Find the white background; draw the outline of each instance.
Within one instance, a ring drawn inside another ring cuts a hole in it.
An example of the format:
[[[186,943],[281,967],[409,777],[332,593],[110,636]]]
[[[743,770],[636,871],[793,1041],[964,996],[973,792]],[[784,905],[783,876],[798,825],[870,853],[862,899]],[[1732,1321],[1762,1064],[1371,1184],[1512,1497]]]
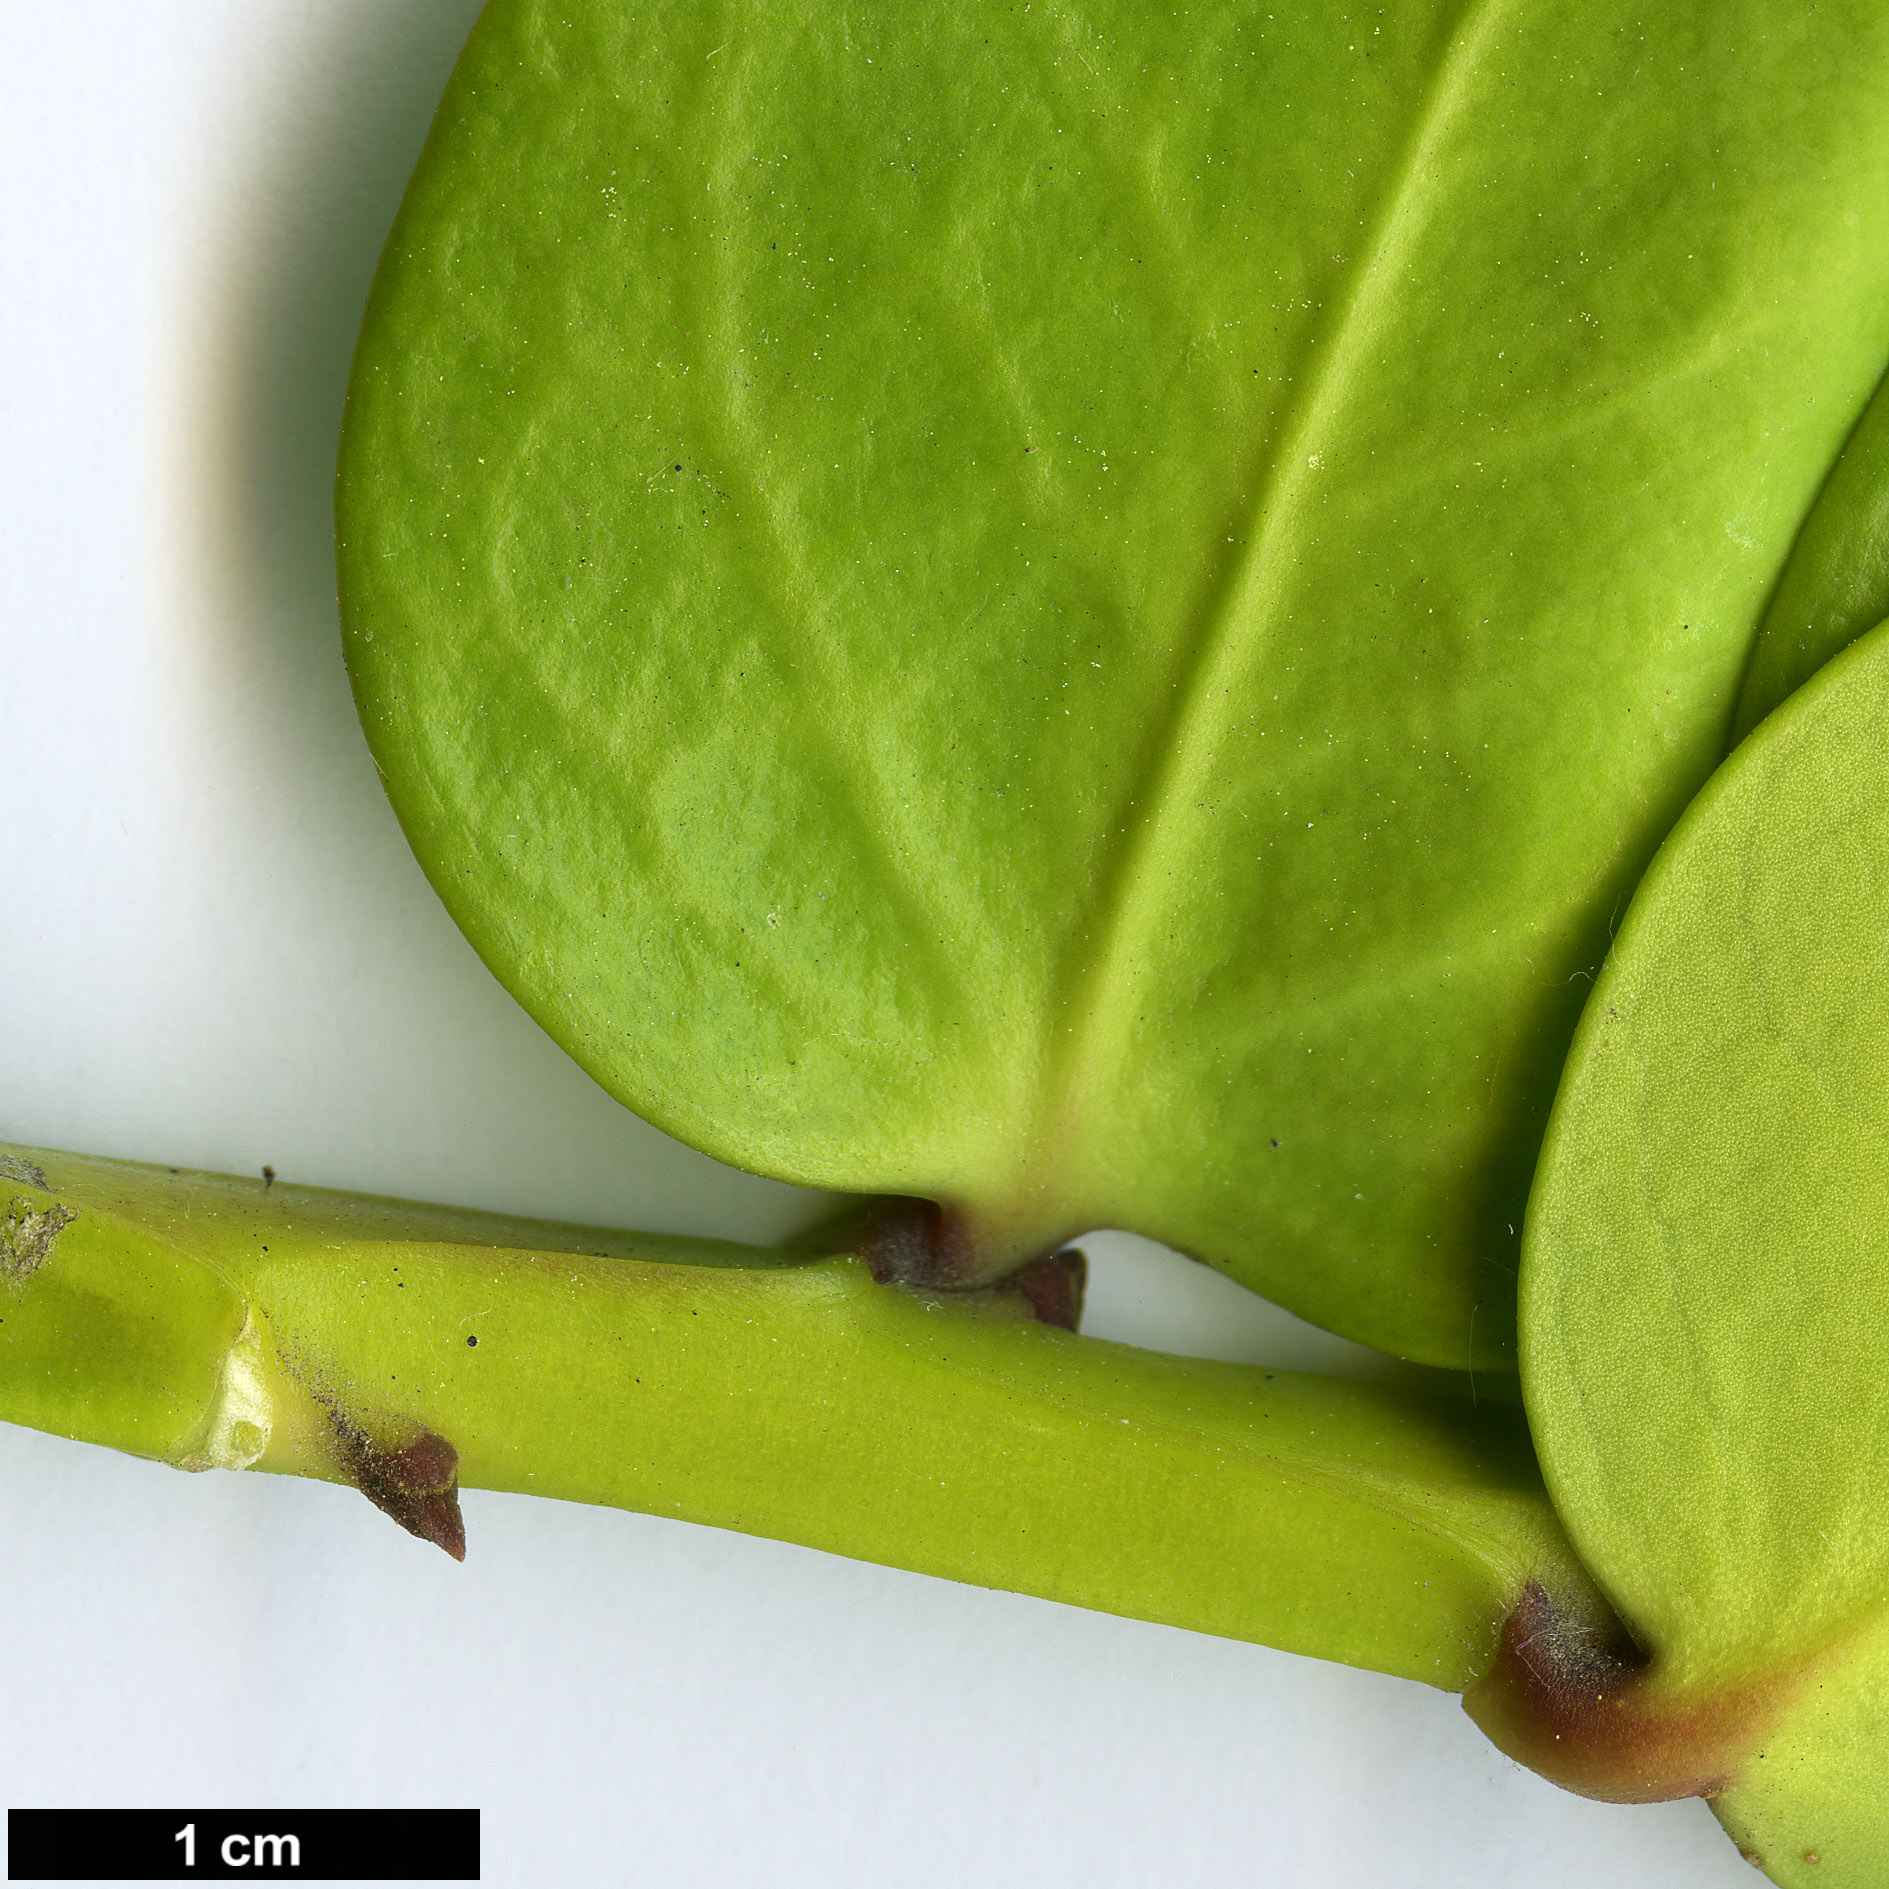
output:
[[[187,1164],[578,1219],[766,1239],[806,1218],[812,1199],[720,1168],[633,1120],[586,1080],[501,993],[457,936],[403,847],[356,729],[337,649],[328,494],[346,361],[376,254],[474,4],[453,0],[0,0],[0,1139]],[[1171,1886],[1743,1885],[1754,1879],[1700,1803],[1623,1810],[1566,1798],[1490,1750],[1450,1696],[1289,1656],[868,1567],[672,1522],[471,1491],[465,1567],[404,1535],[352,1493],[263,1476],[193,1476],[0,1427],[0,1798],[10,1805],[480,1805],[489,1881],[497,1884]],[[1294,1364],[1346,1364],[1346,1353],[1194,1267],[1123,1240],[1101,1249],[1089,1328],[1138,1342]]]

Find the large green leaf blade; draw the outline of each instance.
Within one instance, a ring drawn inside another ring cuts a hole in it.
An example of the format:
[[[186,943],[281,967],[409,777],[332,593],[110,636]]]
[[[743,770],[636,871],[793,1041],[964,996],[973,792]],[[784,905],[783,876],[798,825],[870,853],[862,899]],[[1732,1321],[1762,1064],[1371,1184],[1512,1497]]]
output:
[[[1872,11],[1475,4],[1275,19],[1247,7],[880,10],[545,7],[495,5],[467,52],[389,248],[357,363],[340,486],[343,598],[363,719],[416,852],[492,967],[583,1064],[640,1112],[729,1160],[810,1182],[942,1199],[975,1273],[1099,1222],[1151,1232],[1339,1330],[1439,1363],[1506,1351],[1518,1211],[1561,1050],[1618,901],[1719,750],[1752,631],[1797,527],[1889,353],[1889,23]]]

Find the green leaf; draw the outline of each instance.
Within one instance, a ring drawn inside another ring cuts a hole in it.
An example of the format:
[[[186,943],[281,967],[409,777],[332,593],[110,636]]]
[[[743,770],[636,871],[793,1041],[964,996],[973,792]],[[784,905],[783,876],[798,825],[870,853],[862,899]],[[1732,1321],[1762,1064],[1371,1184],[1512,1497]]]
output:
[[[937,1199],[953,1276],[984,1279],[1095,1224],[1152,1233],[1324,1324],[1408,1356],[1451,1365],[1509,1354],[1519,1214],[1559,1060],[1617,906],[1720,750],[1754,629],[1794,535],[1889,355],[1889,20],[1873,0],[1810,8],[1508,0],[1353,11],[1218,5],[716,6],[496,0],[460,65],[384,259],[352,382],[339,492],[340,564],[350,663],[368,734],[409,837],[448,907],[499,976],[589,1071],[641,1114],[723,1158],[788,1179]]]
[[[1871,1889],[1889,1879],[1889,1825],[1882,1808],[1883,1754],[1889,1746],[1889,1616],[1879,1615],[1864,1632],[1840,1645],[1840,1657],[1813,1671],[1794,1697],[1788,1717],[1770,1729],[1736,1787],[1714,1803],[1715,1811],[1746,1855],[1786,1889]]]
[[[1889,615],[1889,380],[1877,390],[1806,521],[1766,615],[1740,699],[1733,735],[1739,740],[1840,650]]]
[[[1772,1864],[1819,1852],[1818,1882],[1879,1882],[1884,1861],[1877,1796],[1889,1711],[1889,1197],[1889,624],[1842,654],[1739,749],[1690,809],[1642,884],[1582,1024],[1550,1126],[1530,1212],[1521,1299],[1524,1385],[1545,1478],[1576,1547],[1651,1657],[1645,1689],[1674,1715],[1732,1709],[1737,1761],[1719,1811]]]

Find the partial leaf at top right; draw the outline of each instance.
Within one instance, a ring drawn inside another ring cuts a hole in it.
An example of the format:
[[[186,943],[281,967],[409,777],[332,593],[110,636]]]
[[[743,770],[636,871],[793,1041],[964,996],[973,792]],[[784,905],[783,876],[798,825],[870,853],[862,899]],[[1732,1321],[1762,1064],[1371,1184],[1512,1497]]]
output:
[[[729,1161],[801,1181],[937,1201],[935,1271],[975,1283],[1097,1224],[1154,1234],[1338,1331],[1437,1364],[1508,1358],[1520,1213],[1556,1071],[1610,926],[1657,842],[1719,757],[1755,630],[1802,520],[1889,359],[1889,13],[1875,0],[1460,0],[1367,6],[1067,4],[493,0],[461,62],[384,258],[351,390],[337,513],[348,654],[365,725],[403,825],[442,898],[500,978],[599,1081],[652,1120]]]
[[[1807,517],[1766,612],[1740,697],[1732,735],[1739,740],[1839,651],[1889,616],[1889,381],[1878,388]]]

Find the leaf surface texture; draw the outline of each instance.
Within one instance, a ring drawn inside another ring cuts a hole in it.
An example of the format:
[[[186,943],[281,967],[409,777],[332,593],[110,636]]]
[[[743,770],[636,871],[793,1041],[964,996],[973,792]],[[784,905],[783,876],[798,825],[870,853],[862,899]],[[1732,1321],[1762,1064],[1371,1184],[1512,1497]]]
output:
[[[1519,1213],[1559,1060],[1618,908],[1661,835],[1719,757],[1757,625],[1794,539],[1889,357],[1889,25],[1874,6],[1544,4],[952,8],[496,3],[463,57],[384,259],[350,392],[339,506],[344,621],[362,716],[404,827],[449,908],[500,978],[601,1083],[663,1127],[739,1165],[817,1184],[941,1199],[988,1272],[1098,1223],[1152,1233],[1336,1330],[1439,1364],[1509,1354]]]

